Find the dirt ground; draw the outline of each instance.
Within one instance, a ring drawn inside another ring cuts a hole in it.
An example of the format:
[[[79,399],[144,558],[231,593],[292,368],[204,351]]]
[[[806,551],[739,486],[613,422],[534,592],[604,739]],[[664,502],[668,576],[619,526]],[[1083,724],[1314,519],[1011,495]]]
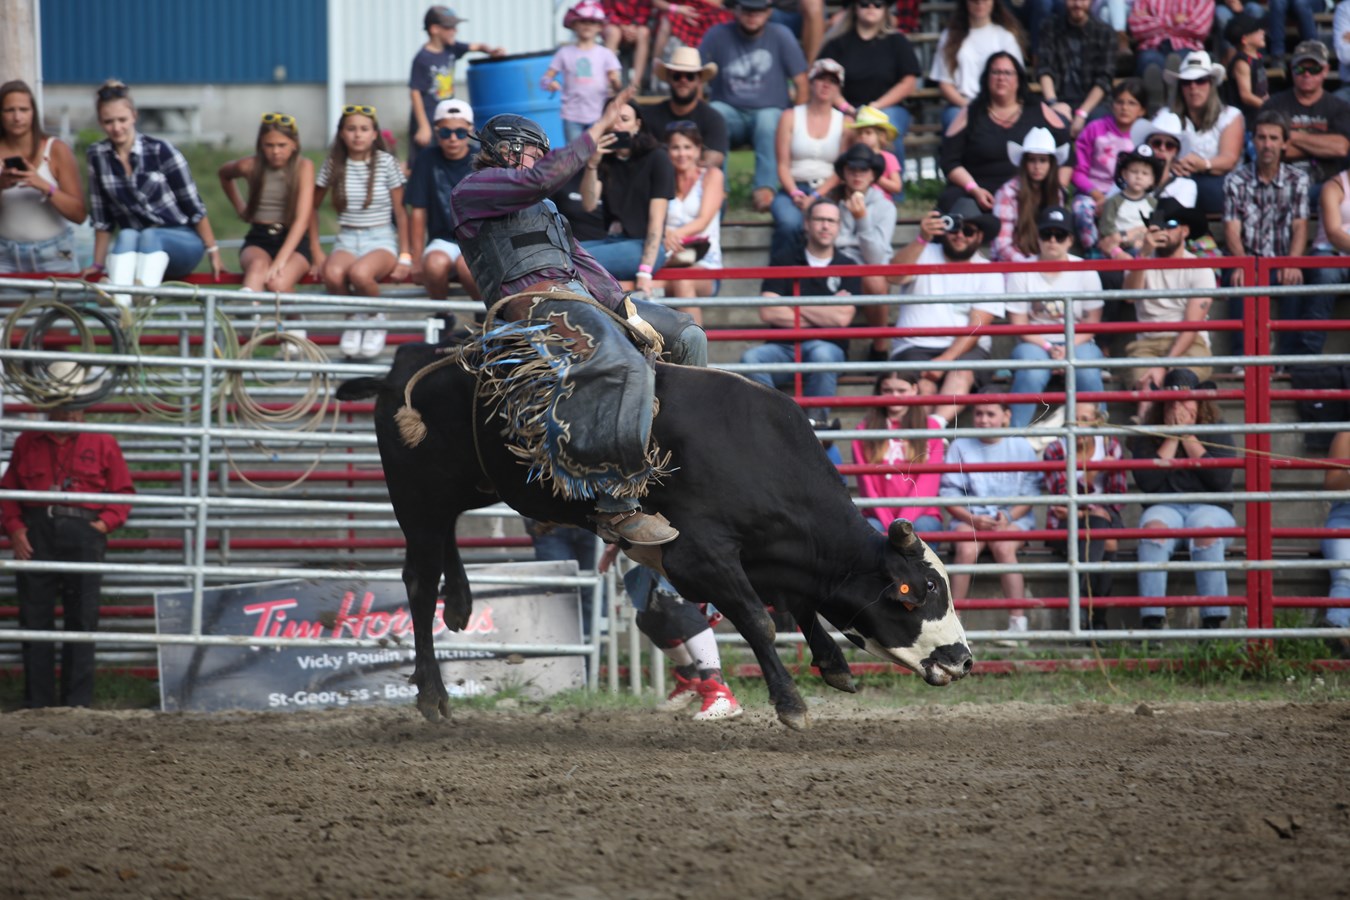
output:
[[[816,707],[812,731],[788,733],[763,709],[712,727],[654,711],[460,711],[449,725],[428,726],[410,708],[291,714],[184,715],[143,712],[35,711],[0,716],[0,896],[201,897],[746,898],[1169,896],[1347,896],[1350,892],[1350,704],[1220,703],[1147,706],[976,704],[877,711],[839,699]]]

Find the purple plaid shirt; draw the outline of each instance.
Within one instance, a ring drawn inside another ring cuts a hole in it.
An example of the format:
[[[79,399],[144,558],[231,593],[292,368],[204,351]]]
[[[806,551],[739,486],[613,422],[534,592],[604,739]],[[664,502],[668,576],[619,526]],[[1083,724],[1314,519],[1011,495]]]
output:
[[[116,228],[144,229],[154,227],[193,226],[206,216],[206,211],[185,159],[177,149],[167,142],[137,133],[130,156],[132,174],[128,176],[109,140],[93,143],[87,150],[90,194],[90,218],[96,231],[110,231]]]
[[[476,236],[481,227],[481,221],[524,209],[542,201],[565,185],[595,151],[595,143],[586,131],[570,144],[545,155],[531,168],[491,167],[472,172],[455,186],[450,199],[451,215],[456,238],[462,241]],[[612,309],[618,309],[622,303],[623,291],[616,281],[573,238],[571,252],[575,273],[551,268],[536,271],[502,286],[502,297],[518,293],[541,281],[567,281],[578,277],[596,300]],[[499,298],[483,298],[489,305]]]

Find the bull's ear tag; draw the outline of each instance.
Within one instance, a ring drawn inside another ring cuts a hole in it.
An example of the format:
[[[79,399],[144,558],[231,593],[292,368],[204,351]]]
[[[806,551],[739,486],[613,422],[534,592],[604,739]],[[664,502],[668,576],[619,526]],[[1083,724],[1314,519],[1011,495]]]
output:
[[[901,594],[908,594],[910,591],[909,585],[905,583],[902,583],[899,589]]]

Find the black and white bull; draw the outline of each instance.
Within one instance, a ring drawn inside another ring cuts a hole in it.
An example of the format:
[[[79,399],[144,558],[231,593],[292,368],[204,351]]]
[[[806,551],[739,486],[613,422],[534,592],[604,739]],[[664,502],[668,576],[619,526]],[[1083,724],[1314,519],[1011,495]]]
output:
[[[887,535],[878,534],[857,510],[801,409],[788,398],[738,375],[710,369],[657,364],[656,393],[660,403],[652,434],[677,468],[643,500],[646,510],[663,512],[682,534],[661,548],[627,548],[631,557],[662,570],[686,600],[715,604],[745,638],[759,662],[779,718],[793,729],[807,727],[806,706],[774,647],[774,627],[764,605],[788,610],[802,629],[824,680],[840,690],[855,690],[847,662],[816,616],[824,617],[860,648],[919,673],[930,685],[945,685],[969,673],[973,659],[954,609],[944,565],[903,519],[893,523]],[[431,346],[402,346],[387,377],[348,380],[337,392],[342,400],[377,396],[375,423],[388,490],[407,544],[404,578],[415,628],[415,667],[411,680],[419,689],[417,707],[430,720],[449,713],[449,701],[432,646],[433,623],[441,574],[446,582],[445,624],[454,631],[466,626],[473,601],[455,540],[460,513],[502,500],[527,517],[591,528],[592,503],[557,499],[546,485],[526,482],[527,469],[505,447],[486,409],[474,402],[475,379],[457,366],[445,366],[416,383],[411,397],[427,428],[427,437],[415,447],[407,446],[394,419],[410,377],[439,357]]]

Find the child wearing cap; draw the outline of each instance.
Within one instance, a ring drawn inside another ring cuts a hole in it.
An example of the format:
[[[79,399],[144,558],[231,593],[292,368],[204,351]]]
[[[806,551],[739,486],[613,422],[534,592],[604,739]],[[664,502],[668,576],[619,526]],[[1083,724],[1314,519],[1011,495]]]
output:
[[[564,25],[576,34],[576,42],[558,48],[540,82],[541,88],[551,93],[562,92],[562,116],[565,140],[570,143],[600,118],[607,97],[621,88],[621,65],[615,52],[596,41],[605,23],[605,12],[596,0],[582,0],[565,14]],[[561,84],[555,79],[560,72],[564,78]]]
[[[1117,185],[1116,178],[1120,156],[1134,148],[1135,144],[1131,137],[1131,128],[1144,114],[1144,86],[1139,78],[1127,78],[1113,86],[1110,92],[1111,115],[1099,118],[1087,124],[1075,140],[1075,166],[1071,181],[1077,193],[1071,206],[1078,226],[1078,238],[1082,247],[1089,250],[1097,246],[1099,238],[1097,223],[1101,209]]]
[[[454,68],[457,61],[469,52],[483,52],[495,57],[504,55],[505,50],[482,43],[465,43],[457,40],[457,26],[463,21],[449,6],[437,5],[429,8],[424,16],[424,26],[428,40],[419,50],[412,63],[409,85],[412,107],[409,132],[411,137],[409,159],[415,158],[419,149],[431,145],[433,114],[438,103],[452,97],[454,92]]]
[[[854,133],[856,142],[864,145],[882,157],[885,163],[881,176],[877,179],[876,184],[890,199],[899,202],[903,193],[901,166],[895,154],[890,152],[899,130],[892,124],[884,111],[873,106],[865,105],[856,110],[854,122],[848,126]]]
[[[1225,38],[1237,49],[1227,68],[1227,80],[1221,85],[1223,101],[1240,109],[1244,114],[1247,131],[1251,132],[1255,115],[1270,95],[1264,53],[1267,37],[1264,25],[1254,17],[1244,13],[1234,16],[1225,29]]]
[[[1102,205],[1099,220],[1100,239],[1096,247],[1105,255],[1112,258],[1138,257],[1148,232],[1147,223],[1159,202],[1154,192],[1163,164],[1146,143],[1131,151],[1120,156],[1117,167],[1116,183],[1120,189]]]

